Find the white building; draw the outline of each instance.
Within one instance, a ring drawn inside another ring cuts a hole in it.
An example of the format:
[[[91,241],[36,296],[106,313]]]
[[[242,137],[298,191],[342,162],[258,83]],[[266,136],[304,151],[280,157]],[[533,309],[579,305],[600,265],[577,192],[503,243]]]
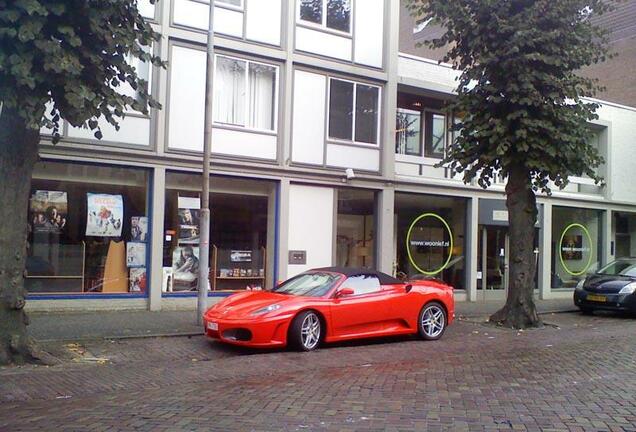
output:
[[[400,21],[400,3],[395,0],[215,0],[216,58],[212,168],[211,297],[226,295],[230,290],[265,287],[309,268],[328,265],[373,266],[388,273],[424,274],[451,282],[459,300],[478,301],[505,296],[508,253],[507,219],[502,181],[487,190],[464,184],[446,169],[435,167],[451,138],[441,107],[453,94],[456,72],[431,60],[402,53],[399,45]],[[143,12],[163,36],[153,51],[170,62],[167,71],[138,65],[163,109],[146,116],[131,111],[117,131],[103,124],[104,140],[96,141],[90,131],[64,125],[62,141],[54,146],[45,135],[41,145],[41,159],[34,172],[27,284],[30,310],[118,308],[162,309],[194,307],[196,295],[191,273],[197,265],[196,209],[199,197],[204,125],[205,50],[208,2],[204,0],[163,0],[155,6],[142,2]],[[567,189],[539,198],[536,251],[538,298],[569,297],[581,276],[618,256],[636,255],[636,184],[630,176],[635,171],[636,109],[604,102],[591,137],[605,157],[605,187],[597,187],[588,178],[572,178]]]

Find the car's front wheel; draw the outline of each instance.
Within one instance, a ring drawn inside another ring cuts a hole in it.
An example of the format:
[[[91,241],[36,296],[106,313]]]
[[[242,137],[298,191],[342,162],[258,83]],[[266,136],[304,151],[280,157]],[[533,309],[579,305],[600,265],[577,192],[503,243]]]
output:
[[[295,317],[291,325],[289,333],[289,344],[296,349],[304,351],[311,351],[317,348],[320,342],[322,335],[322,325],[320,319],[316,313],[312,311],[305,311]]]
[[[447,322],[446,312],[443,306],[437,302],[430,302],[425,305],[420,312],[418,319],[418,333],[421,338],[427,340],[436,340],[442,337],[445,330]]]

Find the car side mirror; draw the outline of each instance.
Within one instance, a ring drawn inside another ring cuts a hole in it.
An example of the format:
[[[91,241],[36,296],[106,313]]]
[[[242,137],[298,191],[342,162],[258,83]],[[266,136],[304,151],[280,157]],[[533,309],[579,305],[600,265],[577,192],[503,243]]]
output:
[[[343,288],[339,290],[338,289],[336,296],[336,297],[341,298],[339,297],[349,296],[354,294],[354,290],[350,288]]]

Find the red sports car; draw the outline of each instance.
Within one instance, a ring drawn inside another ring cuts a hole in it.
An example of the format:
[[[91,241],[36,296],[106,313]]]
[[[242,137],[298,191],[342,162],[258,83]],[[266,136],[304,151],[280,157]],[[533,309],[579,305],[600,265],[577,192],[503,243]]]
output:
[[[211,307],[204,315],[205,332],[209,337],[232,344],[256,347],[280,347],[291,346],[301,350],[310,351],[318,347],[320,343],[381,336],[415,334],[426,340],[438,340],[454,318],[454,299],[452,287],[435,280],[418,280],[403,282],[383,273],[365,269],[359,269],[330,267],[312,270],[291,278],[269,291],[250,291],[234,294]]]

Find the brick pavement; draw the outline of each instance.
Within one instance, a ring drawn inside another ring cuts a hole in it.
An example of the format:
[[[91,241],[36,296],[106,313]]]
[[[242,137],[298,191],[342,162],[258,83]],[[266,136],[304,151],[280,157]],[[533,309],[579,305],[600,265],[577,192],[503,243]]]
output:
[[[408,338],[341,344],[307,354],[282,351],[257,352],[228,347],[197,337],[85,342],[81,349],[57,346],[60,355],[66,351],[67,362],[50,368],[33,366],[0,370],[0,431],[54,430],[227,431],[354,431],[358,430],[421,431],[636,431],[636,320],[609,315],[586,317],[575,314],[546,315],[544,319],[559,326],[521,332],[498,329],[471,322],[457,322],[439,342],[423,342]],[[108,358],[104,365],[93,360]]]

